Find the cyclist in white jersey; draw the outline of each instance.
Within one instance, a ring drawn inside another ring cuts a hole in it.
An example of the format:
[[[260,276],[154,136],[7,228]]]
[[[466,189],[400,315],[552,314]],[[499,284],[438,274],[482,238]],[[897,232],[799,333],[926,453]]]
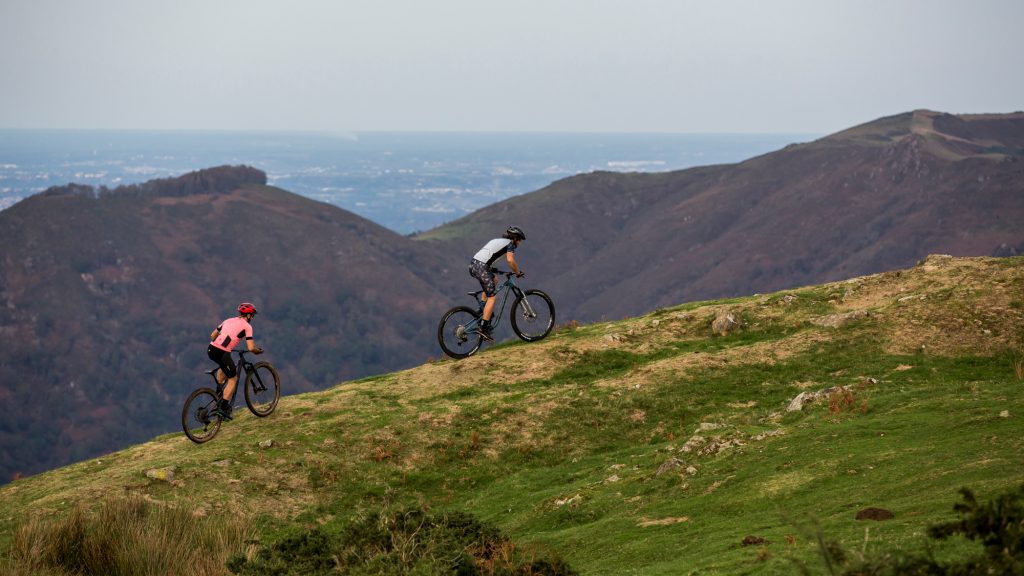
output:
[[[486,301],[479,329],[479,334],[488,340],[492,340],[490,320],[496,300],[496,281],[495,276],[491,271],[491,267],[495,261],[504,255],[511,269],[518,277],[522,277],[523,273],[519,268],[514,257],[514,253],[519,244],[525,239],[525,234],[518,226],[510,226],[501,238],[494,239],[490,241],[474,255],[469,267],[470,275],[479,281],[486,297]]]

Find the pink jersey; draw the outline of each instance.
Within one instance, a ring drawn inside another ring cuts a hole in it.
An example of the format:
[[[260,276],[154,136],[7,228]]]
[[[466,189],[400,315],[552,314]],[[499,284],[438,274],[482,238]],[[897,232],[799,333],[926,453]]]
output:
[[[227,351],[231,351],[242,339],[251,340],[253,337],[252,327],[243,317],[233,317],[223,321],[217,329],[219,333],[218,337],[211,343],[214,347]]]

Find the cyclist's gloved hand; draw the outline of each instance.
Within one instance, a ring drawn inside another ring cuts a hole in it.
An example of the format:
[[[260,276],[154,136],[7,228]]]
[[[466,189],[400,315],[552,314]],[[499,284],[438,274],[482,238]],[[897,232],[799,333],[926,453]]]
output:
[[[521,278],[526,275],[524,274],[526,273],[521,270],[515,273],[518,278]]]
[[[256,347],[252,352],[258,355],[263,353],[264,351],[264,349],[260,347]]]

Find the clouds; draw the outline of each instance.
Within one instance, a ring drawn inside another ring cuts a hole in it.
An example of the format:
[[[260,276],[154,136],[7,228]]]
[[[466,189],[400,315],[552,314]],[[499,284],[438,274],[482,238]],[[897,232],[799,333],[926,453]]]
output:
[[[43,0],[4,3],[0,8],[0,127],[330,130],[723,131],[827,132],[884,115],[926,106],[958,113],[1024,109],[1024,41],[1016,28],[1024,18],[1024,4],[1014,0],[967,2],[938,1],[746,2],[531,0],[502,3],[456,0],[417,2],[409,0],[164,2],[131,0]]]

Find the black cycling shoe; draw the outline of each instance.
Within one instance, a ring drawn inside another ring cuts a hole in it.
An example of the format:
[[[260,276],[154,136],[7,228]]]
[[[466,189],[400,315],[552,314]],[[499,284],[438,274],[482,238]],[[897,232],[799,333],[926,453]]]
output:
[[[486,340],[492,342],[495,340],[491,334],[491,328],[488,326],[484,326],[479,328],[475,331]]]
[[[232,406],[226,401],[222,401],[216,412],[222,419],[227,420],[232,420]]]

